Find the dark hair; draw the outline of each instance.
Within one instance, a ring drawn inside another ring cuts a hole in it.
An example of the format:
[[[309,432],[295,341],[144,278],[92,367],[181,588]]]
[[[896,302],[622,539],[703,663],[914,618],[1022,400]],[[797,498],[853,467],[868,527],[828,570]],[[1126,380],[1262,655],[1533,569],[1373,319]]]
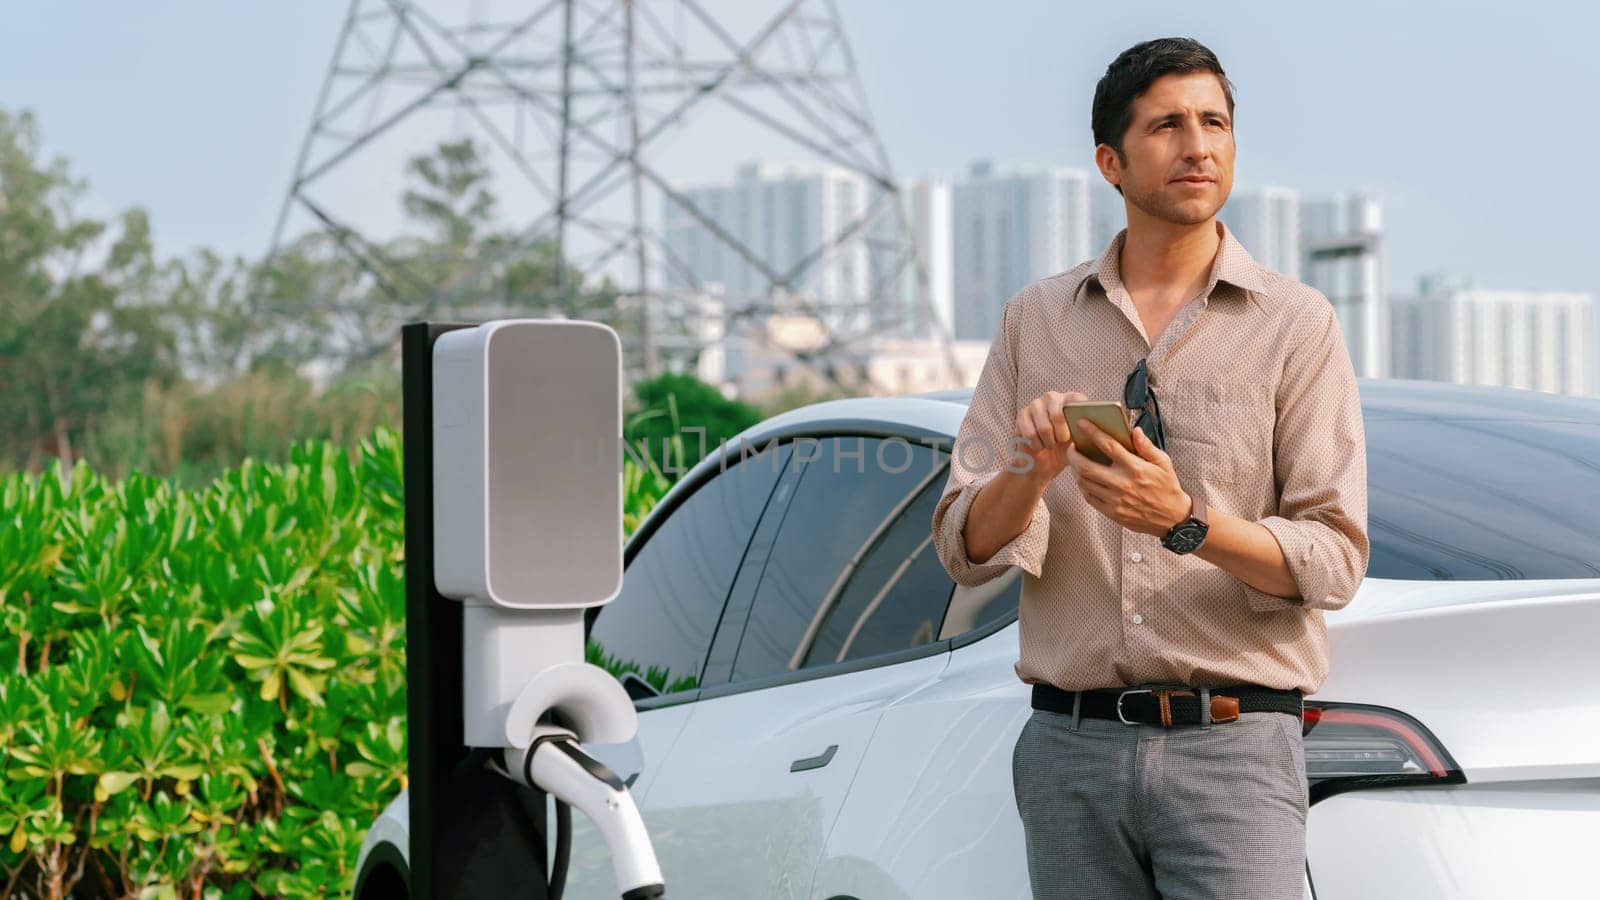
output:
[[[1216,56],[1209,48],[1191,38],[1169,37],[1142,42],[1125,50],[1112,61],[1097,84],[1092,105],[1091,123],[1095,145],[1108,143],[1125,162],[1121,141],[1131,123],[1133,101],[1163,75],[1209,71],[1218,77],[1225,95],[1230,118],[1234,111],[1233,87]]]

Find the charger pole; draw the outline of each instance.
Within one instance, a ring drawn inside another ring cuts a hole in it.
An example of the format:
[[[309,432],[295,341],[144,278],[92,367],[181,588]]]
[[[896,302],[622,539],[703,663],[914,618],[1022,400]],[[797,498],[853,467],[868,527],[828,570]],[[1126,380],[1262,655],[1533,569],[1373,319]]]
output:
[[[463,743],[463,605],[438,593],[434,578],[433,429],[433,344],[442,334],[472,325],[421,322],[402,326],[402,337],[408,741],[410,840],[410,895],[413,900],[469,900],[513,897],[545,900],[543,881],[527,873],[548,871],[545,793],[516,785],[478,765]],[[467,871],[465,848],[473,847],[477,859],[494,861]]]

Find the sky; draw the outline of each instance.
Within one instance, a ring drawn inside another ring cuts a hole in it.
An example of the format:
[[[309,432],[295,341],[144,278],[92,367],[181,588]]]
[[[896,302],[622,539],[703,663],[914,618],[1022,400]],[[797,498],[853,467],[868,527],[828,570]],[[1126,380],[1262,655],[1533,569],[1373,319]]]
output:
[[[1092,167],[1089,113],[1094,84],[1115,54],[1141,39],[1191,35],[1215,50],[1237,91],[1235,188],[1280,184],[1308,194],[1364,189],[1384,201],[1389,291],[1411,294],[1419,274],[1443,272],[1469,276],[1482,288],[1600,291],[1600,255],[1593,218],[1600,209],[1600,117],[1593,112],[1600,62],[1589,41],[1600,29],[1600,6],[1568,3],[1081,3],[1058,0],[837,0],[876,125],[898,174],[959,176],[978,158]],[[36,113],[47,153],[64,157],[89,186],[83,209],[101,217],[135,205],[150,210],[159,252],[178,255],[202,246],[255,257],[267,249],[347,6],[342,0],[147,0],[137,3],[12,3],[0,29],[0,108]]]

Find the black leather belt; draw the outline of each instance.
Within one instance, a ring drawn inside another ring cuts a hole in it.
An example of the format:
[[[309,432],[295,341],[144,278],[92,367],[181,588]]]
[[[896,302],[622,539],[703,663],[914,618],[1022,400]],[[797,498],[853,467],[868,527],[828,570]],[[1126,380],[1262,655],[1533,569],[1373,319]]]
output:
[[[1176,724],[1200,724],[1200,690],[1194,687],[1168,685],[1082,691],[1080,716],[1118,720],[1126,724],[1157,724],[1169,727]],[[1277,712],[1302,717],[1302,694],[1298,689],[1275,689],[1254,685],[1237,685],[1210,688],[1211,722],[1220,724],[1236,721],[1241,713],[1261,711]],[[1075,694],[1080,692],[1066,691],[1049,684],[1034,684],[1032,688],[1032,708],[1072,715]]]

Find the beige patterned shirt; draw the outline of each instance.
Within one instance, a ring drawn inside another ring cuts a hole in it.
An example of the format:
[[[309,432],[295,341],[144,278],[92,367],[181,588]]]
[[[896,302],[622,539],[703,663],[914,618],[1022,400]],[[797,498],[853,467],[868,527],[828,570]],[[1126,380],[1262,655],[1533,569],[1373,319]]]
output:
[[[1314,693],[1329,670],[1324,612],[1347,605],[1365,574],[1368,558],[1365,437],[1356,381],[1334,310],[1321,292],[1258,265],[1220,222],[1221,243],[1206,288],[1172,317],[1153,349],[1118,272],[1124,230],[1097,259],[1028,285],[1009,300],[954,446],[949,479],[931,520],[938,556],[956,582],[974,587],[1021,566],[1019,679],[1075,690],[1170,682],[1209,686],[1250,683]],[[1146,356],[1173,466],[1184,488],[1211,509],[1259,522],[1277,538],[1300,593],[1292,600],[1266,594],[1198,556],[1173,554],[1158,537],[1126,530],[1083,499],[1069,470],[1050,482],[1026,529],[982,565],[968,559],[963,534],[967,513],[980,489],[1006,465],[1020,466],[1009,444],[1018,410],[1047,391],[1078,391],[1093,399],[1121,400],[1126,375]]]

